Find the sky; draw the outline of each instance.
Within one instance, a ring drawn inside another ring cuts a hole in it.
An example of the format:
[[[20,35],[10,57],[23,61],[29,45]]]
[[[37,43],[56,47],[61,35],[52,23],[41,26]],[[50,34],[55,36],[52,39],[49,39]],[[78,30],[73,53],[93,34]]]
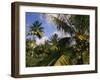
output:
[[[56,30],[56,25],[53,25],[55,24],[48,22],[50,21],[47,21],[45,14],[41,13],[36,13],[30,12],[26,12],[26,29],[30,27],[30,25],[36,21],[37,20],[42,23],[42,27],[44,27],[44,36],[50,37],[50,34],[54,33],[57,29]]]
[[[58,38],[60,36],[62,36],[63,32],[59,31],[57,31],[57,26],[56,28],[57,25],[52,22],[51,23],[47,16],[43,13],[38,13],[30,12],[26,12],[26,16],[25,14],[26,18],[26,35],[28,32],[31,24],[35,22],[37,20],[43,24],[40,26],[44,27],[43,32],[44,30],[44,36],[40,39],[36,38],[36,43],[39,44],[44,43],[44,41],[49,39],[54,33],[58,34]],[[56,14],[47,14],[50,15],[56,16]],[[64,35],[63,34],[63,36],[64,36]],[[27,38],[27,37],[26,36],[26,38]]]

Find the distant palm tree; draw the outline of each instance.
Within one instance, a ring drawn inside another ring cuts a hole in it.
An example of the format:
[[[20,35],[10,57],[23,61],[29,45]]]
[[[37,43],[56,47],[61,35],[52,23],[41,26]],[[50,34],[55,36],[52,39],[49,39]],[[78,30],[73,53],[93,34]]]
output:
[[[52,35],[50,39],[51,49],[54,51],[58,50],[58,41],[59,39],[57,34],[53,34],[55,35]]]
[[[32,36],[32,39],[26,39],[26,66],[32,66],[36,65],[38,60],[37,60],[32,57],[36,56],[37,56],[37,55],[34,50],[34,49],[36,46],[36,37],[41,38],[43,35],[43,27],[41,25],[43,24],[38,21],[36,21],[33,23],[32,24],[30,27],[30,29],[28,35],[29,37],[29,35]]]
[[[32,35],[34,39],[35,36],[39,38],[41,38],[43,35],[43,29],[44,29],[41,25],[43,24],[38,21],[34,21],[36,22],[32,23],[31,27],[30,25],[30,30],[29,35]]]

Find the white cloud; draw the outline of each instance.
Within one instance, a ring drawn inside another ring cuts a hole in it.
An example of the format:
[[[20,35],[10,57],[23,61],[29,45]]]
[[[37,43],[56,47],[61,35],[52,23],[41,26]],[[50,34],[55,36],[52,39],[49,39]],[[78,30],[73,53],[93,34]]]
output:
[[[48,22],[53,23],[54,23],[52,17],[54,17],[59,18],[59,19],[63,21],[68,22],[68,21],[71,16],[70,14],[65,14],[67,15],[61,14],[46,14],[46,18]],[[60,17],[58,17],[58,16],[59,16]]]
[[[59,38],[67,37],[71,36],[69,34],[64,32],[65,31],[55,31],[55,32],[50,35],[52,35],[57,34]],[[46,40],[49,40],[47,36],[43,36],[45,37],[40,38],[42,39],[36,38],[36,43],[37,45],[44,44]]]
[[[36,43],[37,45],[44,44],[47,39],[48,41],[48,37],[44,36],[45,37],[40,38],[42,39],[36,38]]]
[[[48,23],[50,23],[54,24],[52,17],[57,17],[59,15],[57,14],[47,14],[45,15],[46,17],[46,21],[47,19]]]
[[[65,31],[59,30],[61,31],[56,31],[52,34],[57,34],[59,38],[67,37],[71,37],[70,36],[69,34],[64,32]]]

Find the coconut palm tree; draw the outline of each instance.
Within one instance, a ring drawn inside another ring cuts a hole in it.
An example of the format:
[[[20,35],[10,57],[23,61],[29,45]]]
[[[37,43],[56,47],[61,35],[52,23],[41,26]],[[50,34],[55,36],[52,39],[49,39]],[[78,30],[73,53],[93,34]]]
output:
[[[41,38],[43,35],[43,29],[44,29],[41,25],[43,24],[38,21],[34,21],[36,22],[32,23],[31,27],[30,25],[30,30],[28,34],[33,36],[33,38],[36,37]]]
[[[65,43],[63,44],[64,47],[63,48],[66,46],[66,43],[69,43],[68,39],[70,40],[72,40],[72,41],[70,41],[72,43],[73,40],[76,43],[72,47],[74,49],[74,52],[76,51],[76,53],[78,53],[77,64],[83,64],[85,62],[83,61],[83,54],[84,54],[84,51],[87,51],[87,54],[89,54],[88,50],[85,50],[89,48],[89,16],[86,15],[62,15],[62,14],[59,14],[58,17],[52,17],[52,18],[54,22],[57,25],[57,28],[58,30],[63,30],[65,33],[68,33],[71,36],[70,39],[69,38],[67,39],[67,37],[65,38],[66,40],[64,41],[64,39],[60,40]],[[67,16],[69,16],[68,18]],[[75,47],[75,46],[77,46]],[[88,58],[90,58],[88,57]],[[73,47],[74,47],[74,48]],[[89,61],[88,62],[89,62]]]
[[[36,46],[36,39],[35,41],[36,37],[41,38],[43,35],[43,27],[40,26],[43,24],[38,21],[34,21],[36,22],[32,23],[31,27],[30,25],[30,29],[28,35],[28,36],[32,36],[32,39],[26,39],[26,66],[32,66],[36,65],[37,61],[37,60],[32,57],[36,56],[34,49]]]

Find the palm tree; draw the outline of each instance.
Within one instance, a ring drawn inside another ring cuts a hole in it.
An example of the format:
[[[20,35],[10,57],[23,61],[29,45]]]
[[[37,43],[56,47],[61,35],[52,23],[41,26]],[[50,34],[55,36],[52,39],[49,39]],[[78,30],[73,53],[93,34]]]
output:
[[[36,39],[35,41],[36,37],[41,38],[43,35],[43,27],[40,26],[43,24],[38,21],[36,21],[33,23],[32,24],[30,27],[30,29],[28,35],[29,37],[31,34],[32,38],[33,39],[26,39],[26,66],[29,66],[27,67],[36,65],[38,60],[37,60],[34,58],[32,57],[37,56],[37,53],[36,55],[34,50],[36,46]]]
[[[54,22],[57,26],[58,31],[59,30],[63,30],[66,34],[67,33],[71,36],[70,38],[66,37],[65,39],[61,39],[60,42],[64,42],[64,44],[60,43],[62,44],[59,44],[65,46],[61,48],[65,48],[67,42],[67,46],[69,43],[73,43],[73,41],[75,42],[71,47],[71,49],[72,47],[71,52],[73,48],[73,53],[77,53],[77,56],[78,54],[76,61],[77,59],[77,63],[75,64],[82,64],[84,63],[83,59],[84,60],[83,56],[84,57],[83,53],[84,55],[85,53],[83,52],[87,51],[86,53],[88,54],[86,54],[88,57],[86,58],[89,58],[89,52],[88,47],[89,49],[89,16],[87,15],[66,15],[58,14],[58,17],[52,17],[52,18]],[[88,60],[87,62],[89,62]],[[67,17],[68,16],[70,17]]]
[[[67,48],[64,50],[61,45],[59,44],[60,39],[59,39],[57,34],[52,35],[51,38],[50,37],[49,44],[48,44],[49,46],[45,47],[45,50],[47,50],[49,54],[48,56],[44,58],[44,59],[38,63],[39,64],[39,66],[54,66],[55,65],[55,66],[58,66],[58,65],[67,65],[70,64],[70,61],[69,61],[69,54],[65,54],[70,52],[68,52],[69,50],[66,50]],[[47,44],[44,44],[47,45]],[[48,49],[47,48],[48,47]],[[40,48],[39,48],[40,49]],[[45,51],[44,52],[45,52]],[[65,51],[65,52],[64,52]]]
[[[36,46],[34,49],[35,54],[39,55],[43,54],[41,55],[45,54],[45,55],[40,61],[36,62],[35,66],[51,66],[55,65],[53,66],[65,65],[82,64],[88,64],[89,62],[89,16],[85,15],[66,15],[58,14],[58,17],[52,17],[53,22],[57,25],[57,27],[58,31],[62,31],[61,30],[70,35],[71,36],[67,37],[59,38],[57,34],[52,35],[49,41],[46,41],[44,44]],[[36,22],[34,22],[30,28],[30,33],[33,37],[33,39],[35,35],[37,37],[40,38],[43,36],[43,28],[41,26],[41,22],[40,24],[37,20]],[[31,65],[32,67],[32,64],[28,64]]]
[[[33,39],[36,35],[36,37],[41,38],[43,35],[43,30],[44,28],[40,26],[43,24],[38,21],[34,21],[36,22],[32,23],[31,27],[30,25],[30,30],[28,34],[33,36]]]
[[[50,40],[51,50],[53,51],[57,51],[59,47],[58,45],[58,41],[59,39],[57,34],[55,34],[51,36]]]

